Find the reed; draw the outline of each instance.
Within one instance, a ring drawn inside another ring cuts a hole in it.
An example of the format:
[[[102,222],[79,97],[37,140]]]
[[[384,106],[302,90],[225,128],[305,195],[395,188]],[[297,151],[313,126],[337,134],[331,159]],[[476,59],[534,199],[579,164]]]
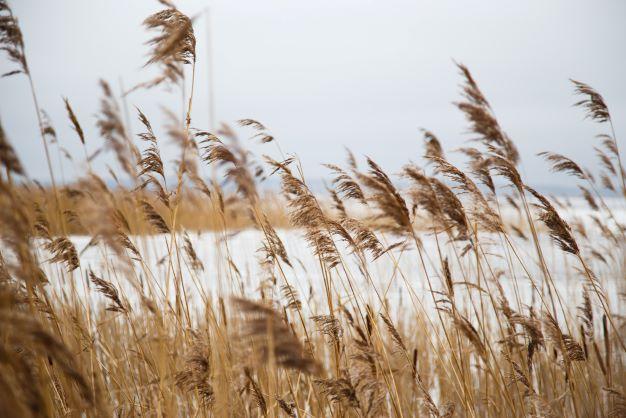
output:
[[[568,174],[579,186],[587,209],[583,212],[536,190],[519,173],[520,155],[467,66],[458,65],[463,85],[457,108],[465,115],[475,144],[460,151],[467,157],[467,169],[451,164],[442,141],[431,131],[423,130],[425,165],[407,163],[397,179],[368,156],[362,167],[349,150],[346,164],[330,163],[326,194],[312,191],[298,158],[283,152],[278,140],[262,122],[248,118],[210,133],[193,124],[196,47],[192,20],[170,2],[161,0],[165,8],[143,22],[153,32],[147,65],[158,66],[162,74],[133,88],[180,87],[191,72],[191,91],[180,88],[186,112],[178,120],[171,111],[165,133],[179,148],[180,159],[170,164],[162,159],[160,145],[165,138],[142,110],[135,109],[142,131],[133,133],[124,120],[119,100],[106,81],[100,81],[102,98],[97,118],[98,138],[85,135],[78,110],[66,98],[62,104],[84,152],[71,160],[87,169],[84,176],[69,183],[58,183],[51,166],[51,188],[32,181],[0,124],[0,410],[11,416],[45,416],[484,417],[626,417],[626,355],[624,323],[626,229],[618,211],[626,193],[621,157],[607,102],[591,86],[573,81],[582,111],[602,128],[596,149],[600,170],[596,174],[563,155],[547,151],[540,154],[554,171]],[[36,99],[19,24],[5,0],[0,0],[0,45],[17,68],[8,75],[29,77],[32,97]],[[55,132],[36,103],[36,114],[47,156],[62,149],[52,141]],[[266,155],[256,157],[238,140],[237,129],[252,130],[252,138],[266,147]],[[98,173],[90,164],[104,153],[112,153],[120,170]],[[267,182],[280,184],[280,191],[267,192]],[[85,145],[101,150],[90,155]]]

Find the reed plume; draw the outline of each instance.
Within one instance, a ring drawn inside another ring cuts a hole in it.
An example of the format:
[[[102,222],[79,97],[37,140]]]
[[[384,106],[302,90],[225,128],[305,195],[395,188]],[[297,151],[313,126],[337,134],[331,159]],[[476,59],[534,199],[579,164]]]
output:
[[[196,40],[191,19],[180,11],[170,2],[162,2],[167,8],[151,15],[144,20],[143,24],[149,30],[154,30],[159,33],[146,43],[152,48],[145,66],[156,64],[160,65],[160,75],[146,82],[140,83],[128,92],[141,88],[151,88],[166,82],[174,84],[179,82],[184,78],[183,64],[195,64],[196,58]]]
[[[260,361],[267,362],[271,356],[278,367],[297,370],[306,373],[317,373],[320,367],[318,363],[307,355],[304,348],[290,330],[278,312],[263,304],[240,298],[233,298],[233,302],[238,310],[245,315],[242,337],[254,342],[254,346],[260,356]]]
[[[535,206],[541,210],[539,218],[546,226],[548,229],[551,237],[563,251],[573,254],[579,254],[579,247],[571,232],[571,228],[560,216],[552,204],[540,193],[528,186],[525,186],[526,190],[530,192],[540,203]]]
[[[79,137],[82,144],[85,145],[85,138],[83,130],[80,124],[74,111],[71,106],[68,98],[64,98],[65,107],[74,130]]]
[[[590,86],[582,82],[571,79],[570,80],[574,85],[575,93],[585,97],[574,105],[576,106],[583,107],[586,111],[588,117],[597,122],[602,123],[610,120],[610,114],[603,96]]]
[[[13,173],[19,175],[24,175],[25,172],[18,157],[10,143],[0,121],[0,164],[3,166],[7,173]]]
[[[560,154],[548,152],[542,152],[537,155],[544,157],[548,161],[552,163],[552,170],[555,172],[561,172],[569,174],[577,177],[583,179],[586,177],[583,171],[577,163],[570,159]]]
[[[0,50],[3,50],[7,55],[9,60],[17,64],[18,68],[1,75],[5,77],[20,73],[29,74],[29,71],[24,50],[24,44],[22,32],[18,24],[17,19],[13,14],[6,0],[0,0]]]
[[[464,113],[467,119],[471,124],[471,132],[478,136],[475,139],[480,141],[491,151],[509,160],[514,164],[517,164],[519,160],[519,153],[514,143],[502,129],[497,121],[489,103],[475,81],[468,68],[461,64],[456,64],[464,79],[464,83],[462,87],[462,91],[465,101],[455,103],[458,108]]]
[[[212,378],[211,367],[212,348],[209,342],[196,333],[194,333],[193,338],[194,342],[185,360],[185,365],[183,369],[176,373],[175,379],[178,386],[185,391],[192,393],[197,393],[202,401],[204,407],[210,408],[214,405],[215,399],[215,394],[214,389],[211,383]]]
[[[425,146],[425,153],[424,155],[427,159],[433,157],[445,159],[445,155],[441,144],[438,138],[431,132],[427,130],[422,130]]]
[[[131,140],[128,134],[122,118],[120,109],[109,84],[105,80],[100,80],[100,86],[103,92],[103,96],[100,101],[100,112],[98,116],[97,126],[102,137],[106,139],[106,145],[113,150],[122,169],[128,174],[131,179],[135,179],[137,175],[136,170],[137,162],[140,158],[140,154],[138,150]]]
[[[154,227],[157,232],[167,234],[165,233],[170,233],[170,229],[164,219],[147,200],[142,200],[140,203],[147,221]]]

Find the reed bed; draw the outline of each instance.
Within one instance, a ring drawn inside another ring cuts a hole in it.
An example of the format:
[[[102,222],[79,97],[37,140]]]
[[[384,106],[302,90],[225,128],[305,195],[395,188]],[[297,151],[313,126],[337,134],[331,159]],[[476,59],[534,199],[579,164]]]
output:
[[[435,133],[423,131],[425,166],[408,163],[396,178],[369,157],[360,162],[348,151],[346,165],[328,164],[327,193],[312,192],[297,157],[283,152],[278,141],[262,123],[248,118],[237,122],[267,147],[267,155],[255,156],[245,149],[230,126],[211,132],[193,126],[193,90],[196,56],[192,20],[168,1],[143,23],[153,34],[148,65],[159,67],[161,75],[133,88],[180,87],[185,76],[191,84],[183,120],[172,121],[166,132],[179,146],[180,158],[169,167],[162,161],[158,138],[147,115],[135,109],[143,131],[131,133],[121,114],[119,100],[104,80],[97,124],[105,152],[115,155],[119,171],[99,174],[90,168],[95,155],[72,156],[87,169],[85,176],[70,184],[59,184],[49,160],[62,150],[37,98],[19,25],[6,1],[0,0],[0,44],[15,68],[9,75],[29,78],[35,113],[50,170],[49,187],[32,182],[4,132],[0,128],[0,409],[4,416],[93,416],[484,417],[626,417],[624,290],[626,238],[622,212],[626,191],[625,174],[609,108],[600,94],[584,83],[572,81],[583,112],[599,127],[595,150],[601,164],[595,174],[563,155],[547,152],[540,154],[555,171],[568,173],[580,187],[588,209],[579,213],[558,199],[546,197],[527,183],[517,169],[521,159],[514,142],[504,131],[470,71],[460,63],[461,96],[456,106],[467,118],[474,145],[461,150],[467,158],[467,169],[452,165]],[[88,141],[69,99],[62,104],[81,144]],[[260,187],[268,179],[281,185],[278,195],[268,196]]]

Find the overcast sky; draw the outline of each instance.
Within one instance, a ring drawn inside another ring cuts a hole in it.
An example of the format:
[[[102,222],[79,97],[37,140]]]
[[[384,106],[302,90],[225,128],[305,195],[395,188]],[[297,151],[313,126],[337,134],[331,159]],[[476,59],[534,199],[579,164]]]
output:
[[[195,22],[198,56],[196,95],[192,117],[192,126],[208,129],[208,61],[205,9],[210,4],[212,30],[216,120],[228,122],[250,117],[263,122],[279,140],[283,151],[299,154],[309,178],[321,178],[327,171],[321,162],[343,162],[345,145],[360,155],[370,155],[391,172],[397,171],[408,159],[417,160],[422,153],[420,127],[436,132],[448,151],[465,144],[467,123],[452,103],[459,98],[459,77],[454,60],[467,64],[493,106],[502,126],[516,142],[522,154],[524,175],[533,185],[563,184],[569,180],[561,176],[546,177],[546,164],[534,154],[546,149],[561,152],[592,168],[597,167],[592,147],[603,128],[583,118],[581,110],[570,106],[575,102],[569,77],[587,82],[603,93],[612,111],[618,138],[626,138],[626,58],[623,51],[626,38],[626,1],[551,0],[529,1],[319,0],[313,1],[261,0],[179,0],[179,8],[190,16],[198,15]],[[27,55],[41,105],[50,116],[63,146],[78,156],[82,154],[77,137],[69,126],[61,97],[68,96],[87,134],[88,148],[94,151],[102,142],[94,126],[100,93],[97,79],[106,78],[118,90],[121,79],[126,88],[155,76],[152,69],[145,69],[147,34],[140,25],[143,19],[161,7],[156,1],[70,0],[9,0],[24,32]],[[0,79],[0,119],[32,178],[48,179],[27,80],[21,75]],[[161,105],[180,112],[181,96],[158,89],[128,95],[129,108],[140,107],[157,126],[163,119]],[[65,162],[62,169],[66,180],[71,180],[78,170]],[[0,70],[12,69],[2,55]],[[109,155],[101,159],[100,167],[115,160]],[[258,153],[274,152],[266,147],[253,147]],[[165,151],[164,159],[171,161],[177,155]],[[139,128],[133,113],[133,127]]]

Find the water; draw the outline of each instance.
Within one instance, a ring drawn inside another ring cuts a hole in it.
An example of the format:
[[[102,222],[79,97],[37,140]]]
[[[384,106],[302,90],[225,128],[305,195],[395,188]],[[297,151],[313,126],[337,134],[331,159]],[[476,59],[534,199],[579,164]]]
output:
[[[189,235],[204,270],[194,271],[180,241],[180,252],[168,252],[171,238],[168,234],[130,238],[142,253],[142,261],[122,262],[118,256],[102,245],[87,247],[90,237],[76,236],[70,237],[81,254],[81,267],[69,275],[60,264],[42,263],[50,281],[49,290],[58,299],[74,296],[95,306],[106,303],[86,278],[89,270],[114,284],[133,307],[139,305],[142,293],[160,303],[165,297],[172,301],[175,293],[172,264],[177,271],[180,258],[185,301],[193,311],[201,312],[205,304],[212,303],[220,296],[238,295],[253,299],[259,299],[262,293],[281,299],[279,287],[287,282],[297,290],[306,314],[326,313],[323,270],[299,230],[279,230],[278,234],[284,242],[292,267],[281,262],[282,271],[276,268],[269,272],[260,265],[262,234],[255,230],[245,230],[225,235],[216,231]],[[499,235],[487,234],[481,236],[480,263],[477,267],[477,254],[472,250],[462,257],[458,257],[466,242],[449,243],[445,236],[420,233],[426,269],[434,290],[443,290],[439,252],[449,259],[458,304],[467,309],[476,304],[482,294],[488,303],[487,292],[496,295],[496,279],[513,308],[522,310],[531,305],[541,310],[540,300],[532,289],[533,284],[545,292],[544,276],[538,263],[534,244],[519,238],[511,238],[514,247],[507,246]],[[344,264],[331,270],[333,290],[342,304],[360,303],[379,307],[381,299],[388,302],[392,313],[398,314],[417,309],[433,312],[433,298],[415,246],[394,250],[376,260],[367,259],[368,276],[363,274],[357,258],[338,243]],[[623,273],[615,268],[623,263],[623,252],[600,235],[584,208],[573,207],[566,215],[571,221],[576,215],[586,223],[588,240],[579,240],[584,255],[605,290],[614,312],[625,313],[618,296],[623,290]],[[583,284],[588,281],[577,258],[558,249],[545,234],[541,234],[540,243],[551,278],[571,315],[576,315],[576,307],[581,301]],[[616,258],[605,263],[591,257],[591,249]],[[381,241],[387,245],[400,241],[401,237],[378,234]],[[47,260],[50,256],[41,251],[40,260]],[[625,211],[618,211],[620,218],[624,218]]]

